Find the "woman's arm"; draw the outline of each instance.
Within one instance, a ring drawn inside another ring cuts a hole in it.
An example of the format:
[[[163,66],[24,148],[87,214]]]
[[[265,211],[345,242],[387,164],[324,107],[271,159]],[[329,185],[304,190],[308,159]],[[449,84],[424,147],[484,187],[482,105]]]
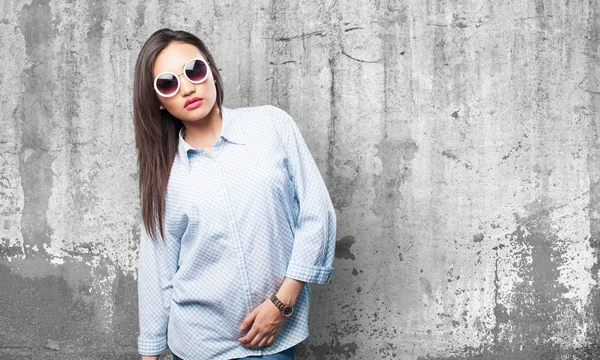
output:
[[[155,359],[167,348],[167,331],[171,301],[172,287],[172,279],[177,270],[180,246],[180,240],[171,234],[165,220],[165,242],[157,230],[157,240],[153,241],[148,234],[142,222],[139,251],[138,286],[139,320],[140,332],[138,338],[138,353],[143,356],[148,356]]]
[[[283,282],[279,290],[276,295],[279,300],[285,304],[288,304],[292,306],[295,304],[297,298],[304,287],[306,282],[287,277],[286,277]]]
[[[328,282],[333,270],[332,263],[333,263],[336,241],[336,214],[326,186],[318,168],[295,122],[289,114],[280,108],[273,107],[274,113],[283,145],[286,151],[288,172],[294,186],[299,212],[295,226],[293,246],[291,256],[285,276],[303,282],[324,284]],[[284,290],[284,293],[292,293],[292,290]]]
[[[294,236],[291,254],[284,280],[276,295],[283,303],[293,305],[306,283],[327,283],[331,277],[336,240],[336,215],[327,189],[317,166],[294,120],[285,111],[273,106],[272,115],[286,153],[288,174],[293,183],[299,212],[294,225]],[[238,340],[246,346],[259,347],[272,344],[286,319],[269,298],[250,313],[242,322],[239,330],[243,330],[252,324],[251,328],[247,334]]]

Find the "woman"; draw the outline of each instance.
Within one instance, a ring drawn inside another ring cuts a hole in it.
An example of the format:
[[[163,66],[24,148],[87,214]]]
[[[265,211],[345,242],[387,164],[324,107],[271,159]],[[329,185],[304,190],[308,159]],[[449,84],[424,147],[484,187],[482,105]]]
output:
[[[234,109],[223,107],[223,84],[213,57],[201,40],[187,32],[162,29],[152,34],[140,51],[135,68],[133,110],[136,146],[138,151],[140,197],[142,214],[138,282],[140,333],[138,339],[138,350],[143,359],[156,359],[168,346],[176,359],[293,359],[296,345],[308,337],[309,283],[327,283],[331,275],[335,247],[336,215],[324,182],[295,122],[285,111],[270,105]]]

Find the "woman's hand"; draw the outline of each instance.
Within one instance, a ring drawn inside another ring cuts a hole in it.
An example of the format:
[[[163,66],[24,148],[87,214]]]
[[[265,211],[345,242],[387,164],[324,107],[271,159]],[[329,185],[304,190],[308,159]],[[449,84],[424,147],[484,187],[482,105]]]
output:
[[[271,345],[285,322],[286,318],[277,307],[273,304],[271,300],[267,299],[250,313],[242,322],[240,326],[240,330],[245,330],[251,323],[252,326],[248,333],[243,337],[237,340],[245,346],[254,347],[261,347]]]

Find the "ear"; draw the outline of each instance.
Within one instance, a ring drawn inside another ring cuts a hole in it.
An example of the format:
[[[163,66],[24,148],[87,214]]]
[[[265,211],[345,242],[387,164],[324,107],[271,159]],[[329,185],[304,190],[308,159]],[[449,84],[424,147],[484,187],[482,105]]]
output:
[[[161,104],[159,108],[161,110],[163,110],[164,108]]]

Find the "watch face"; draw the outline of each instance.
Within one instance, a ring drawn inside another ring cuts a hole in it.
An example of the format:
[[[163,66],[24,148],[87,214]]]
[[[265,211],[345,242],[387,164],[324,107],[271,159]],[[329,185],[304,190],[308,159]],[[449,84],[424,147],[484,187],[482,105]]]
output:
[[[293,308],[290,306],[285,306],[282,312],[284,316],[290,316],[293,312]]]

